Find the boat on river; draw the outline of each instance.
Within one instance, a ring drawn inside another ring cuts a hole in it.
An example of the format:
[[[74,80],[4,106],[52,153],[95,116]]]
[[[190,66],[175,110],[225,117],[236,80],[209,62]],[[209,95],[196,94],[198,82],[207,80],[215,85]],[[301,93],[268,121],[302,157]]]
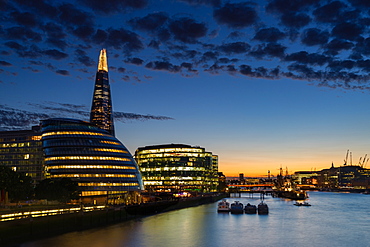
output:
[[[244,208],[245,213],[248,214],[255,214],[257,213],[257,209],[256,205],[251,205],[249,202]]]
[[[228,202],[224,199],[218,203],[217,211],[220,212],[225,212],[229,213],[230,211],[230,203]]]
[[[310,206],[312,205],[307,202],[300,203],[302,202],[297,202],[293,204],[296,206]]]
[[[277,177],[277,178],[274,182],[273,193],[271,194],[275,197],[278,197],[290,199],[295,200],[304,200],[308,198],[308,197],[307,193],[299,188],[294,181],[292,177],[287,175],[283,177],[282,170],[280,167],[280,173]]]
[[[235,203],[231,203],[230,212],[233,214],[243,214],[244,212],[244,205],[238,201],[233,202]]]
[[[258,205],[258,214],[263,215],[267,215],[269,211],[268,206],[266,203],[262,202],[259,204]]]

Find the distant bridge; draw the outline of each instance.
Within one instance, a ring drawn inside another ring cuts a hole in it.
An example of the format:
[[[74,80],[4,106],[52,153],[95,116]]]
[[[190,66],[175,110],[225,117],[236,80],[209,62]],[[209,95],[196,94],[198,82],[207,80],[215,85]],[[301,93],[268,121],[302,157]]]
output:
[[[272,188],[275,185],[273,184],[245,184],[243,185],[228,185],[230,195],[231,194],[238,194],[239,197],[241,197],[241,193],[248,193],[250,197],[251,195],[253,198],[253,194],[257,193],[260,194],[260,198],[263,199],[265,195],[271,195],[273,191]]]

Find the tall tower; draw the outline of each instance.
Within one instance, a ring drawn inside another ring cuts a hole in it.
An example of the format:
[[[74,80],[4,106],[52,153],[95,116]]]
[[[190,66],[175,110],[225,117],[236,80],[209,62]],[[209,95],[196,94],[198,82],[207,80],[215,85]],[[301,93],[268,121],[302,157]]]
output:
[[[111,97],[110,87],[108,77],[108,69],[107,60],[106,49],[102,49],[100,52],[98,67],[98,70],[96,74],[95,86],[94,91],[91,109],[90,118],[90,122],[100,128],[108,131],[112,135],[114,136],[114,127],[112,106]]]

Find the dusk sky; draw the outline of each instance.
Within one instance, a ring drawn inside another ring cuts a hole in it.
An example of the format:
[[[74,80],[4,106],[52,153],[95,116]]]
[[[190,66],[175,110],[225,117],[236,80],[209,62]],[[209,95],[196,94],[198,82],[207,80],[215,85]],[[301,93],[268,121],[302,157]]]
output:
[[[202,147],[219,156],[219,170],[228,176],[236,176],[240,173],[250,176],[267,175],[268,169],[275,176],[280,167],[292,171],[320,169],[343,165],[347,150],[352,152],[352,164],[358,164],[361,157],[370,152],[370,58],[370,1],[357,0],[339,1],[298,0],[234,1],[210,0],[80,0],[75,1],[17,0],[0,0],[0,76],[0,130],[29,129],[43,119],[54,117],[74,118],[88,121],[100,49],[107,49],[113,108],[115,115],[116,136],[133,154],[138,147],[161,144],[178,143]]]

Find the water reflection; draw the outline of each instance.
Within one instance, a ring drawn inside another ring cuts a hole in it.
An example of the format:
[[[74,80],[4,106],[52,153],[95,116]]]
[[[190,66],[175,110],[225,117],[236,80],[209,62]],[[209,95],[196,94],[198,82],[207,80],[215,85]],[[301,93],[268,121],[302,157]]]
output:
[[[84,246],[95,247],[107,246],[112,247],[126,246],[145,247],[176,247],[185,246],[189,247],[210,246],[284,246],[288,245],[307,246],[369,246],[370,240],[370,214],[368,207],[370,200],[370,195],[311,192],[309,201],[312,207],[298,207],[293,205],[294,201],[268,197],[265,201],[269,207],[269,215],[250,215],[244,214],[240,215],[220,213],[216,211],[217,203],[179,210],[121,223],[110,227],[66,234],[53,238],[22,245],[24,247],[41,247],[45,246],[66,247]],[[259,204],[259,199],[243,198],[228,198],[229,203],[237,200],[243,203]]]

